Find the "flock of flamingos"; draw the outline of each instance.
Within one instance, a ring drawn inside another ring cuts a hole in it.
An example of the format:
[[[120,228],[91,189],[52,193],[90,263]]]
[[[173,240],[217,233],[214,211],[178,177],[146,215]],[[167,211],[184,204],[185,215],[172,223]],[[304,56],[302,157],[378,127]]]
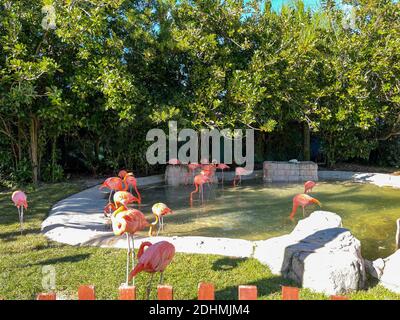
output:
[[[144,229],[149,228],[148,236],[158,235],[164,228],[164,216],[174,212],[164,203],[153,204],[152,211],[155,220],[149,223],[141,211],[127,206],[134,203],[141,204],[142,200],[134,174],[121,169],[117,177],[110,177],[103,182],[99,189],[106,188],[110,191],[107,204],[104,208],[104,215],[110,219],[113,232],[117,236],[126,235],[127,239],[126,280],[125,285],[128,286],[130,282],[134,283],[134,279],[137,274],[143,271],[151,274],[146,293],[147,299],[150,294],[153,277],[155,273],[160,272],[159,284],[163,283],[163,272],[173,259],[175,252],[175,246],[167,241],[161,241],[153,244],[147,241],[141,243],[137,256],[137,262],[135,266],[134,234]],[[193,195],[199,192],[202,203],[204,201],[203,190],[203,185],[215,181],[215,173],[217,169],[222,170],[222,184],[223,182],[223,171],[230,168],[227,164],[203,164],[191,163],[187,165],[188,172],[185,178],[187,184],[191,179],[196,189],[190,193],[189,201],[191,206],[193,205]],[[305,216],[305,207],[312,204],[322,205],[319,201],[307,194],[315,187],[316,183],[312,181],[307,181],[304,186],[304,193],[296,195],[293,199],[293,207],[289,217],[292,221],[299,206],[303,208],[303,216]],[[21,234],[23,230],[23,210],[28,208],[27,198],[24,192],[17,190],[12,195],[12,200],[18,209]],[[243,167],[236,167],[233,182],[234,188],[241,183],[241,176],[249,173]],[[169,161],[169,165],[182,165],[177,158]],[[199,174],[195,175],[196,170],[200,170]]]

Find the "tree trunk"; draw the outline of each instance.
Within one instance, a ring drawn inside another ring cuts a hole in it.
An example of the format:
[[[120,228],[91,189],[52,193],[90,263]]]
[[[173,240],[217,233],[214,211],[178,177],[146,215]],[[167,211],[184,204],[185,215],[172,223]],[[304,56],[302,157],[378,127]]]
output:
[[[304,123],[303,128],[303,160],[306,161],[310,161],[311,156],[310,137],[310,129],[308,123]]]
[[[38,151],[39,129],[39,123],[37,117],[31,114],[30,133],[31,146],[30,147],[31,151],[31,155],[32,175],[32,179],[34,184],[37,184],[38,181],[40,177],[39,178],[38,161]]]

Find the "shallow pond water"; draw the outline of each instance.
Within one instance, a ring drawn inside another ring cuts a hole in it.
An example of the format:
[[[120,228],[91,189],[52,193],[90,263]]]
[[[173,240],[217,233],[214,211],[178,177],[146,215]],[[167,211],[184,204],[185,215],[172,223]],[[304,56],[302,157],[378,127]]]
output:
[[[291,222],[288,218],[292,207],[292,199],[295,194],[303,192],[303,184],[265,184],[253,181],[244,181],[242,186],[234,188],[229,184],[209,187],[205,187],[205,204],[201,204],[196,194],[193,207],[189,207],[189,195],[194,186],[169,187],[165,186],[150,186],[142,189],[143,204],[140,209],[149,217],[151,206],[157,202],[164,202],[171,208],[175,213],[164,218],[165,227],[162,235],[175,236],[205,236],[235,238],[254,240],[262,240],[291,232],[298,220],[302,218],[302,211],[300,207],[295,218],[295,222]],[[370,259],[389,256],[395,249],[395,220],[400,217],[400,189],[396,189],[364,184],[345,182],[319,182],[311,194],[323,203],[322,210],[335,212],[342,217],[344,227],[349,229],[362,242],[362,252],[364,257]],[[306,209],[306,215],[319,208],[316,205]]]

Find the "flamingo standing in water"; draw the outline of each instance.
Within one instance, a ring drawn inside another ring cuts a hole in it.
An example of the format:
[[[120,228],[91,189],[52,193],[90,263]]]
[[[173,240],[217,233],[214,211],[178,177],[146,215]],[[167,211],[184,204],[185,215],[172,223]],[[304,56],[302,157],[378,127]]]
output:
[[[194,178],[194,174],[195,170],[202,166],[201,165],[197,163],[189,163],[187,167],[188,167],[188,172],[185,176],[185,184],[187,185],[190,177]]]
[[[133,235],[138,231],[142,230],[150,225],[145,218],[142,212],[136,209],[125,210],[124,206],[120,206],[112,215],[111,218],[113,231],[116,236],[126,234],[127,238],[127,243],[128,247],[127,250],[126,273],[126,285],[128,285],[130,280],[129,277],[129,271],[130,259],[132,264],[132,268],[135,268],[135,263],[134,240]]]
[[[157,237],[159,233],[159,231],[164,229],[164,226],[163,217],[168,214],[172,214],[173,212],[166,204],[162,203],[155,203],[152,208],[152,212],[155,217],[155,222],[151,223],[149,231],[149,236],[152,236],[153,232],[153,230],[158,223]]]
[[[222,185],[224,182],[224,170],[230,169],[231,168],[227,165],[223,163],[221,163],[217,165],[216,168],[217,169],[221,170],[222,172]]]
[[[190,193],[190,204],[192,207],[193,201],[193,194],[199,192],[200,189],[202,203],[204,202],[204,198],[203,187],[204,184],[210,181],[210,179],[202,170],[202,173],[198,175],[195,176],[194,180],[195,190]]]
[[[17,208],[18,210],[20,225],[20,231],[22,235],[23,227],[23,222],[24,208],[26,209],[28,208],[27,197],[25,193],[19,190],[14,192],[13,191],[12,198],[11,196],[13,202]]]
[[[242,167],[236,167],[235,170],[235,175],[233,181],[233,186],[235,187],[241,184],[242,179],[241,176],[244,175],[248,175],[252,173],[248,170]],[[236,181],[239,180],[239,181],[237,184]]]
[[[297,194],[293,199],[293,206],[292,211],[289,218],[292,220],[293,220],[295,215],[297,211],[298,206],[301,206],[303,210],[303,217],[305,217],[305,207],[314,204],[316,204],[321,207],[322,206],[320,202],[316,199],[306,194]]]
[[[304,194],[309,193],[307,192],[312,192],[313,187],[317,186],[315,185],[317,184],[313,181],[307,181],[306,183],[305,181],[304,188]]]
[[[153,244],[150,242],[145,242],[141,243],[138,253],[138,263],[134,269],[130,272],[129,276],[128,281],[131,281],[138,273],[143,271],[151,274],[150,280],[147,287],[147,295],[146,299],[148,299],[150,295],[151,290],[151,286],[155,272],[160,272],[160,277],[159,284],[163,284],[163,273],[166,268],[171,262],[175,254],[175,249],[174,245],[166,241],[160,241],[160,242]],[[144,250],[146,246],[148,248]]]

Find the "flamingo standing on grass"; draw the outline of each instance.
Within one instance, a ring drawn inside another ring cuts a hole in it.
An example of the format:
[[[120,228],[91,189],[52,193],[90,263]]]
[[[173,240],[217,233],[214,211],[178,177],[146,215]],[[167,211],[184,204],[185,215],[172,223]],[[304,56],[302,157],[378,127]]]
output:
[[[23,222],[24,208],[26,209],[28,208],[27,197],[25,193],[19,190],[18,190],[14,192],[13,191],[12,198],[11,196],[13,202],[17,208],[18,210],[20,226],[20,231],[22,235],[23,229]]]
[[[204,194],[203,185],[208,182],[210,182],[210,178],[202,171],[202,173],[198,175],[195,176],[194,180],[195,190],[190,193],[190,204],[192,207],[193,203],[193,194],[199,192],[200,189],[202,204],[204,201]]]
[[[149,226],[149,224],[145,218],[144,214],[140,210],[134,209],[126,210],[124,206],[120,206],[116,211],[114,211],[111,217],[113,231],[116,236],[126,234],[127,238],[127,243],[128,247],[127,250],[126,273],[126,285],[128,285],[130,280],[129,275],[129,271],[130,259],[132,264],[132,268],[135,268],[135,263],[134,240],[133,235],[137,232]]]
[[[313,181],[307,181],[306,183],[305,181],[304,188],[304,194],[311,192],[312,192],[313,187],[317,186],[315,185],[317,184]]]
[[[293,220],[299,206],[301,206],[303,210],[303,217],[305,217],[305,207],[314,204],[316,204],[321,207],[322,206],[320,202],[316,199],[306,194],[297,194],[293,199],[293,206],[292,211],[289,217],[292,221]]]
[[[174,245],[166,241],[163,241],[153,244],[150,242],[145,242],[141,243],[138,253],[138,264],[132,270],[129,275],[128,281],[130,281],[139,273],[143,271],[145,272],[152,273],[146,290],[147,294],[146,299],[148,299],[150,295],[153,278],[156,272],[160,272],[160,277],[159,284],[163,284],[163,275],[164,271],[171,262],[175,254],[175,249]],[[145,250],[146,246],[148,248]]]
[[[158,225],[157,234],[156,233],[157,237],[160,231],[160,230],[164,230],[164,216],[168,214],[172,214],[173,212],[166,204],[162,203],[155,203],[152,208],[152,212],[155,217],[155,221],[154,222],[150,224],[149,235],[150,236],[152,236],[155,226]]]

